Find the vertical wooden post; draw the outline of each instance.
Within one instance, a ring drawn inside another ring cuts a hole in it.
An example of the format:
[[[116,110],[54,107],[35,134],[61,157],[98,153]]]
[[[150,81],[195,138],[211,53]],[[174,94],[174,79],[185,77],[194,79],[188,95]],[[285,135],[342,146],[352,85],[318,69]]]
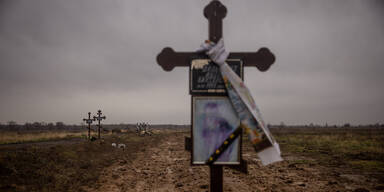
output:
[[[185,137],[185,150],[187,151],[191,151],[192,149],[192,142],[190,137]]]
[[[88,139],[90,140],[91,139],[90,134],[90,128],[91,130],[90,125],[89,123],[88,126]]]
[[[210,192],[222,192],[223,190],[223,166],[221,165],[210,165]]]
[[[210,4],[205,7],[204,12],[204,16],[208,19],[209,25],[209,40],[214,42],[217,43],[222,37],[222,21],[225,16],[226,16],[227,10],[224,5],[223,5],[218,1],[212,1]],[[223,190],[223,166],[221,165],[217,165],[211,164],[213,165],[209,165],[210,169],[210,191],[213,192],[222,192]]]
[[[98,130],[98,139],[100,139],[100,123],[99,121]]]

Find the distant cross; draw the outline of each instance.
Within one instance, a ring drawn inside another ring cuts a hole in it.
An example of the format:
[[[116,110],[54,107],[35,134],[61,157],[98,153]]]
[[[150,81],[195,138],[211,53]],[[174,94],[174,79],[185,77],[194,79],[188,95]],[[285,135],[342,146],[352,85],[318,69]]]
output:
[[[100,134],[101,126],[100,121],[104,120],[102,119],[106,119],[106,118],[105,116],[101,116],[102,114],[101,110],[98,110],[97,115],[99,116],[94,116],[93,119],[94,117],[94,121],[98,121],[98,139],[100,139]]]
[[[83,118],[85,119],[82,120],[85,121],[88,125],[88,139],[90,139],[90,127],[92,123],[92,122],[95,120],[91,119],[91,112],[88,112],[88,119]]]
[[[222,28],[222,21],[226,15],[227,11],[226,7],[217,0],[212,0],[204,9],[204,16],[208,19],[209,27],[209,40],[217,43],[221,39],[223,35]],[[230,52],[228,59],[236,59],[241,60],[244,66],[254,66],[261,71],[267,71],[270,67],[275,61],[275,56],[270,52],[268,48],[263,47],[256,52]],[[157,57],[157,61],[160,66],[166,71],[171,71],[175,67],[190,67],[192,58],[197,58],[202,55],[194,52],[175,52],[171,47],[165,47]],[[210,191],[223,191],[222,185],[223,181],[223,171],[221,165],[210,165],[210,176],[211,180]],[[186,142],[186,149],[188,144]]]

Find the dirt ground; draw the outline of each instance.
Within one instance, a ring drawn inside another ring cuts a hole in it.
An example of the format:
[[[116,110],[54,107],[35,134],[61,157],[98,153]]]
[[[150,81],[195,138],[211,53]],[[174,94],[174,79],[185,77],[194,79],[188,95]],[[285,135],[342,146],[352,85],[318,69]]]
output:
[[[133,133],[128,133],[124,134],[119,134],[105,135],[103,140],[99,140],[91,142],[80,138],[55,140],[40,142],[30,142],[15,144],[10,144],[0,145],[0,192],[4,191],[17,192],[21,191],[36,192],[48,191],[63,192],[71,191],[78,192],[85,186],[100,187],[95,184],[104,169],[112,166],[114,162],[119,162],[124,159],[128,159],[127,164],[131,163],[132,160],[136,158],[136,152],[141,148],[150,148],[151,143],[156,143],[162,139],[163,135],[161,134],[148,138],[140,137]],[[128,147],[124,150],[111,147],[111,142],[124,143]]]
[[[250,146],[245,143],[243,145],[243,157],[248,163],[248,175],[224,166],[224,191],[290,191],[294,192],[307,191],[352,191],[356,192],[377,191],[384,191],[384,186],[383,175],[373,175],[377,172],[368,172],[349,168],[342,165],[331,165],[325,166],[312,158],[307,156],[301,156],[283,151],[283,158],[286,160],[267,166],[262,166],[257,158],[256,153],[251,150]],[[85,191],[112,191],[110,192],[124,191],[209,191],[209,168],[206,166],[190,166],[190,152],[184,150],[184,137],[190,134],[177,132],[179,133],[170,133],[154,145],[139,149],[134,160],[131,159],[129,155],[125,155],[120,158],[111,166],[104,168],[95,185],[81,187]]]
[[[190,135],[188,129],[162,129],[154,130],[155,135],[141,137],[132,132],[104,135],[104,139],[91,142],[84,139],[70,139],[40,142],[0,145],[0,191],[56,191],[82,191],[86,192],[101,191],[209,191],[209,166],[190,166],[190,152],[184,150],[184,137]],[[384,191],[384,130],[378,129],[373,130],[365,129],[359,130],[347,129],[317,130],[285,129],[273,133],[280,144],[284,161],[267,166],[262,166],[247,140],[243,140],[243,159],[248,163],[248,174],[224,166],[224,191],[274,191],[278,192],[283,191],[330,191],[351,192]],[[112,147],[111,142],[127,144],[125,150]]]

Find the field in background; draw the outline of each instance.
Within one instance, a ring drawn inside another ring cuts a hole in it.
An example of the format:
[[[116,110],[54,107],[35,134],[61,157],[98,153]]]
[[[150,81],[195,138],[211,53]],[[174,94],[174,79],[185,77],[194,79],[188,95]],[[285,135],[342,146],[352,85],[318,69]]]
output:
[[[8,125],[0,124],[0,145],[9,144],[16,144],[36,142],[50,141],[68,139],[81,138],[85,139],[88,135],[88,130],[87,126],[83,125],[66,125],[61,122],[57,122],[56,125],[52,123],[40,123],[36,122],[32,124],[31,123],[27,123],[23,125],[17,124],[15,122]],[[102,126],[101,135],[109,135],[113,133],[118,133],[135,132],[136,128],[136,124],[106,124]],[[171,130],[185,130],[189,126],[183,125],[151,125],[150,128],[154,130],[162,130],[166,129]],[[97,126],[93,125],[91,127],[91,136],[97,137]]]
[[[281,147],[283,152],[314,157],[313,160],[307,160],[300,163],[318,163],[324,165],[338,167],[349,167],[363,171],[377,171],[384,174],[384,129],[380,128],[352,129],[337,129],[333,128],[329,129],[296,129],[274,130],[274,134]],[[380,177],[384,180],[383,175]]]
[[[30,132],[22,132],[6,131],[2,131],[4,132],[0,132],[0,145],[3,144],[13,144],[31,142],[36,142],[49,141],[63,139],[82,138],[86,138],[87,134],[86,130],[82,132],[52,131],[48,131]]]

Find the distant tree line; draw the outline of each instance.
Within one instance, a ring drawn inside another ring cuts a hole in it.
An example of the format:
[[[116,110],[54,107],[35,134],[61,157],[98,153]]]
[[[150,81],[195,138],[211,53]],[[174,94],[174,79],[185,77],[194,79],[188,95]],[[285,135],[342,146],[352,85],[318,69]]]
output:
[[[333,124],[335,125],[331,125],[327,123],[326,123],[323,125],[311,123],[302,125],[287,125],[283,122],[282,122],[278,125],[267,124],[269,128],[384,128],[384,124],[377,123],[373,124],[369,124],[363,125],[362,124],[358,125],[351,125],[350,123],[346,123],[339,125]]]
[[[50,122],[51,123],[41,122],[28,122],[24,124],[18,124],[18,123],[14,121],[10,121],[5,124],[0,124],[0,130],[3,131],[35,131],[54,130],[78,130],[82,129],[82,126],[76,125],[67,125],[62,122],[58,122],[54,123]]]

